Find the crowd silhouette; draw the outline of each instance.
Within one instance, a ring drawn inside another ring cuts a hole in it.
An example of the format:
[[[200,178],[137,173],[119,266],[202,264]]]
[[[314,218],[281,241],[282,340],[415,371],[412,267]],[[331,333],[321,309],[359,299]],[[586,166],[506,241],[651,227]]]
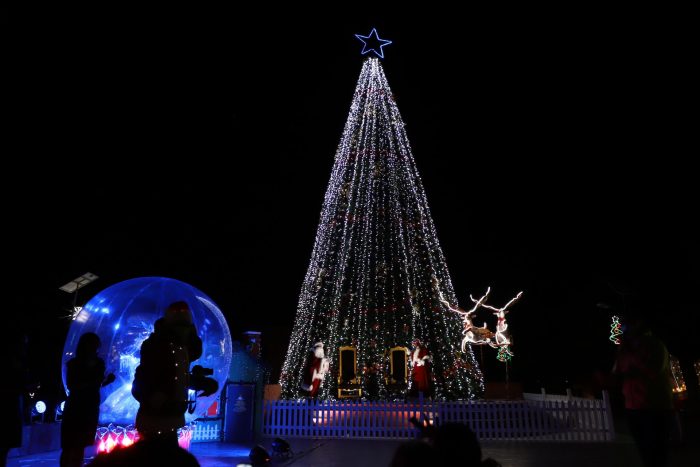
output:
[[[132,386],[132,394],[140,404],[135,423],[140,440],[132,446],[100,454],[89,464],[96,466],[144,466],[148,465],[193,466],[199,465],[195,457],[178,445],[178,429],[185,425],[185,413],[188,407],[188,390],[195,388],[207,395],[217,391],[216,381],[199,375],[192,376],[189,371],[190,363],[202,355],[202,342],[197,333],[189,306],[186,302],[178,301],[168,306],[163,317],[154,322],[154,331],[143,343],[140,349],[140,364],[137,368]],[[61,467],[78,467],[83,465],[85,447],[93,445],[99,420],[100,388],[115,381],[115,376],[111,373],[106,375],[105,362],[98,354],[101,343],[96,333],[88,332],[80,337],[74,357],[66,363],[68,397],[64,409],[61,430]],[[9,437],[16,445],[14,438]]]

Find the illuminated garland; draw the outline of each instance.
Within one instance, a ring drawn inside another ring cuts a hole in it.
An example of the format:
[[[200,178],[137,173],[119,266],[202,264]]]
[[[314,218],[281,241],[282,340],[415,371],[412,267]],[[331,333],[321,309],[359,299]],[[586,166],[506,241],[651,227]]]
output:
[[[618,316],[612,316],[612,320],[610,333],[609,340],[618,346],[621,342],[620,339],[617,337],[623,334],[619,320]]]
[[[462,339],[460,317],[445,310],[440,300],[457,303],[444,256],[439,244],[422,183],[417,170],[402,120],[378,58],[368,58],[363,65],[335,160],[325,197],[313,252],[300,295],[296,318],[281,376],[282,397],[288,399],[305,397],[300,388],[309,347],[318,340],[323,340],[331,371],[319,393],[320,399],[332,399],[338,396],[338,350],[340,346],[354,346],[357,351],[357,371],[363,396],[372,399],[394,397],[387,385],[389,366],[387,349],[397,346],[409,347],[414,338],[420,339],[432,354],[435,396],[440,399],[474,398],[482,394],[484,388],[481,374],[471,348],[457,354],[454,349]]]

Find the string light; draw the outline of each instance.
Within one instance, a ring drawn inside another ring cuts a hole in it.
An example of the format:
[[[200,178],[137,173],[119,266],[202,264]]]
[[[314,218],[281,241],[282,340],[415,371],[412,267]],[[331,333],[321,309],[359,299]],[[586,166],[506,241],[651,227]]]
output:
[[[680,362],[676,356],[670,355],[669,357],[673,382],[672,393],[683,393],[688,390],[685,381],[681,367]]]
[[[340,346],[351,345],[357,349],[357,371],[364,398],[383,399],[390,394],[385,382],[389,375],[388,349],[397,346],[409,347],[412,339],[419,338],[432,354],[435,397],[439,399],[458,399],[479,397],[484,389],[482,376],[471,348],[454,352],[462,338],[460,316],[444,309],[439,300],[457,303],[444,256],[439,244],[421,179],[418,173],[402,120],[379,60],[373,57],[364,62],[338,149],[324,201],[315,243],[300,295],[296,318],[281,376],[282,398],[298,399],[304,396],[301,386],[308,349],[318,340],[324,342],[331,373],[319,392],[319,399],[337,398],[338,350]]]
[[[618,316],[612,316],[612,320],[610,333],[609,340],[615,344],[619,346],[621,342],[618,336],[622,335],[623,333],[621,329],[621,324],[619,320]]]

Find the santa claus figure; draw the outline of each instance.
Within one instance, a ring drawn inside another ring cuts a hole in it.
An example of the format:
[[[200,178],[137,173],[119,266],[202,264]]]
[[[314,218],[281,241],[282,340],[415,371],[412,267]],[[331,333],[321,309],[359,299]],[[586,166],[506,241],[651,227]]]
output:
[[[430,395],[431,391],[431,384],[430,386],[431,376],[430,365],[431,357],[427,348],[423,345],[419,339],[414,339],[412,343],[414,349],[411,355],[412,377],[412,385],[411,392],[422,392],[426,395]]]
[[[328,359],[324,355],[323,342],[316,342],[312,348],[304,372],[304,377],[301,386],[303,390],[308,392],[310,397],[314,398],[317,394],[325,375],[328,371],[329,367]]]

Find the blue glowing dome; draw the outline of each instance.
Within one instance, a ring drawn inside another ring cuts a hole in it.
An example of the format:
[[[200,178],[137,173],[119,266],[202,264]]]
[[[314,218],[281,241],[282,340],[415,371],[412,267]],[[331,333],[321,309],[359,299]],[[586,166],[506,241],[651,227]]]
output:
[[[168,305],[176,301],[184,301],[189,304],[198,333],[203,343],[202,357],[193,363],[214,369],[214,377],[222,389],[228,375],[232,352],[232,343],[229,329],[223,314],[214,302],[202,292],[187,284],[173,279],[158,277],[144,277],[124,281],[107,288],[91,298],[74,319],[70,327],[64,348],[63,361],[63,382],[66,382],[65,363],[73,357],[80,337],[84,332],[94,332],[100,337],[102,344],[99,355],[105,360],[107,372],[116,374],[116,381],[102,389],[102,404],[100,410],[100,423],[134,423],[139,404],[130,393],[136,367],[139,365],[141,344],[153,331],[154,322],[163,315]],[[218,396],[218,392],[208,397],[197,399],[196,409],[193,414],[186,414],[187,422],[206,415],[207,410]]]

